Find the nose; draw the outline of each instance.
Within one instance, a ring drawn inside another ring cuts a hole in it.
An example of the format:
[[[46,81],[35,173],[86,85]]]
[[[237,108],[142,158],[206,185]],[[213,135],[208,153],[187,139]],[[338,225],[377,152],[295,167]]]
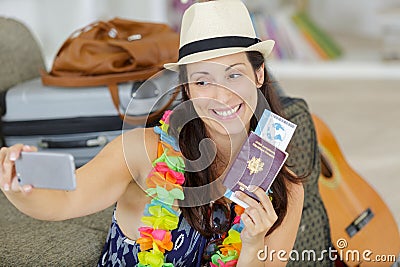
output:
[[[225,104],[225,103],[229,103],[230,99],[235,96],[235,94],[232,89],[228,88],[226,85],[222,84],[217,84],[219,85],[215,86],[216,93],[215,94],[218,101]]]

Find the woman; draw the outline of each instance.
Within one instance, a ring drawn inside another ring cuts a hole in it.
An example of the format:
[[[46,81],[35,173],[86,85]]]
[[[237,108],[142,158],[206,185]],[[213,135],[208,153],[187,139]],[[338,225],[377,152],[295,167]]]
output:
[[[22,151],[36,151],[34,147],[19,145],[1,149],[0,158],[2,165],[1,188],[11,202],[24,213],[36,218],[46,220],[63,220],[95,213],[116,203],[112,224],[98,266],[259,266],[286,265],[285,261],[269,257],[264,261],[258,258],[264,249],[289,252],[293,247],[301,215],[303,200],[303,188],[298,178],[284,166],[272,186],[272,201],[261,188],[253,188],[260,202],[239,191],[236,196],[250,207],[243,209],[223,196],[219,187],[214,182],[224,178],[227,169],[235,154],[239,151],[249,132],[255,128],[260,111],[269,103],[273,112],[281,113],[263,61],[273,48],[273,41],[260,41],[256,38],[247,9],[239,0],[222,0],[194,4],[186,11],[182,22],[180,58],[176,63],[164,64],[167,69],[179,71],[185,103],[174,111],[166,113],[158,127],[132,130],[108,144],[94,159],[76,171],[77,187],[75,191],[38,190],[28,186],[20,187],[14,176],[15,172],[14,162]],[[212,139],[214,146],[202,150],[200,142],[206,138]]]

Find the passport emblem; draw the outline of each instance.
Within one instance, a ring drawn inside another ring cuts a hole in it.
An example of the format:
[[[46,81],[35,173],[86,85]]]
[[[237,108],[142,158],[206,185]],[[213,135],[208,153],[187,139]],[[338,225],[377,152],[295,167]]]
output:
[[[263,170],[264,164],[264,162],[260,159],[262,158],[257,158],[253,156],[251,160],[247,161],[247,168],[249,169],[250,173],[250,175],[255,174]]]

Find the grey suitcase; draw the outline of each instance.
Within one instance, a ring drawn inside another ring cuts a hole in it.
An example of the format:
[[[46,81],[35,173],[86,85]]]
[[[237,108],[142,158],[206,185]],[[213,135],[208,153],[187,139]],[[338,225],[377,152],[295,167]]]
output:
[[[9,146],[18,143],[37,146],[40,151],[46,151],[68,153],[74,155],[76,167],[80,167],[94,157],[106,144],[125,131],[137,127],[144,127],[150,125],[129,125],[121,120],[116,109],[113,104],[109,91],[107,87],[68,88],[43,86],[41,80],[37,78],[20,84],[11,88],[3,94],[0,105],[2,109],[2,117],[1,130],[4,145]],[[172,94],[169,90],[176,84],[177,76],[171,72],[145,82],[132,82],[119,84],[120,110],[124,113],[134,116],[144,115],[151,111],[155,111],[166,103]],[[171,108],[180,102],[180,94],[172,104]]]

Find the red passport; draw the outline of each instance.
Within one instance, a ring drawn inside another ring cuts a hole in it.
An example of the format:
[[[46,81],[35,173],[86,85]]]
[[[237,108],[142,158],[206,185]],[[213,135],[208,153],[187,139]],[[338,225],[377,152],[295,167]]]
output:
[[[253,185],[261,187],[267,192],[282,167],[288,156],[288,153],[280,150],[259,136],[252,132],[245,141],[225,177],[223,184],[227,189],[225,196],[231,199],[232,201],[237,202],[232,195],[233,192],[240,190],[257,200],[259,199],[254,193],[248,190],[248,185]]]

